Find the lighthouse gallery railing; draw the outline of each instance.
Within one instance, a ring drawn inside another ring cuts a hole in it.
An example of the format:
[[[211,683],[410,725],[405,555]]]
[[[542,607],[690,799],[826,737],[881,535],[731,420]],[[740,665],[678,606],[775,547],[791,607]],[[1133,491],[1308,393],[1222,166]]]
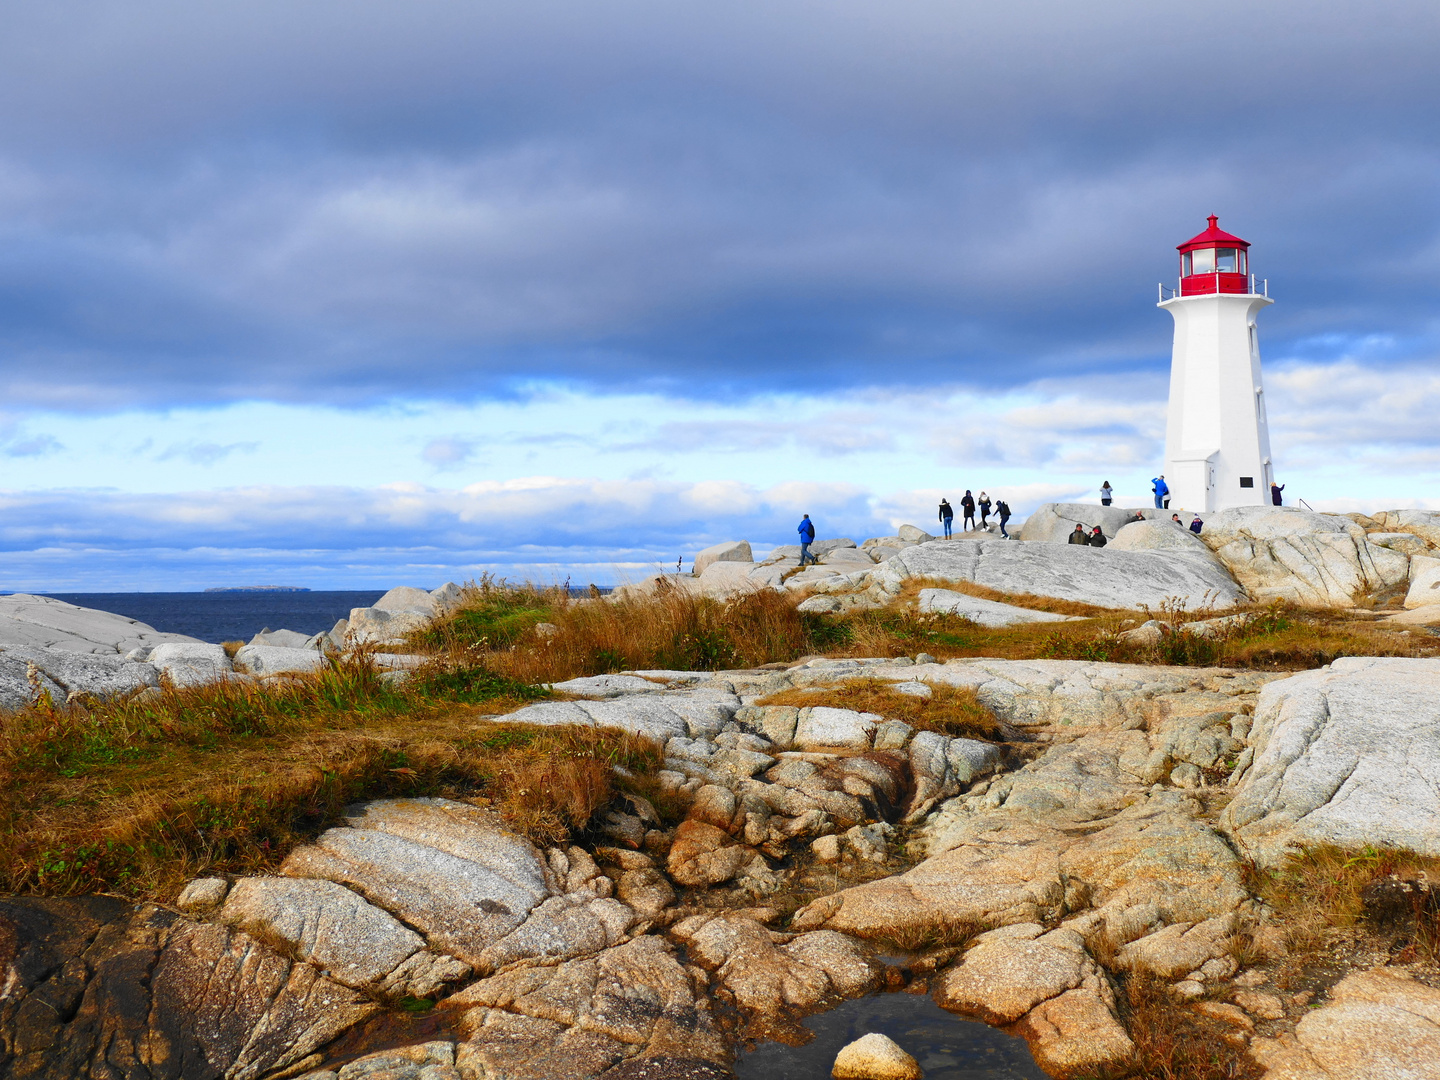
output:
[[[1177,278],[1177,286],[1173,288],[1159,282],[1158,289],[1159,303],[1182,296],[1181,281]],[[1260,279],[1258,291],[1256,275],[1252,273],[1249,277],[1249,295],[1262,295],[1268,298],[1268,279]],[[1214,273],[1207,275],[1193,275],[1196,277],[1207,276],[1213,279],[1215,287],[1212,292],[1216,294],[1220,294],[1219,283],[1220,274]],[[1188,295],[1208,295],[1204,292],[1197,293],[1193,292]]]

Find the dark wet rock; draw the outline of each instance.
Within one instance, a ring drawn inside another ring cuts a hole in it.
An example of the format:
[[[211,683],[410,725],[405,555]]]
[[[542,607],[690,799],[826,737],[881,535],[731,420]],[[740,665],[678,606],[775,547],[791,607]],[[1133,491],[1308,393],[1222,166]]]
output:
[[[0,1005],[0,1073],[20,1080],[134,1077],[149,1080],[251,1080],[298,1062],[377,1009],[377,1005],[322,975],[316,967],[280,956],[245,934],[217,925],[199,925],[153,905],[132,905],[109,897],[68,899],[13,899],[0,902],[0,958],[5,962],[7,991]]]

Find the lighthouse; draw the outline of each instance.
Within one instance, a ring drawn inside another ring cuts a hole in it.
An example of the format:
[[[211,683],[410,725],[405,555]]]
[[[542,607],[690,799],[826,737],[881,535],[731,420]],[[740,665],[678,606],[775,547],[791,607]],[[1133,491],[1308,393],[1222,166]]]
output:
[[[1180,277],[1175,289],[1160,285],[1159,305],[1175,319],[1166,435],[1164,476],[1171,492],[1171,508],[1200,512],[1267,503],[1273,476],[1256,325],[1257,313],[1273,302],[1268,296],[1268,282],[1257,283],[1249,268],[1249,243],[1218,228],[1218,218],[1211,214],[1206,230],[1176,247],[1180,254]]]

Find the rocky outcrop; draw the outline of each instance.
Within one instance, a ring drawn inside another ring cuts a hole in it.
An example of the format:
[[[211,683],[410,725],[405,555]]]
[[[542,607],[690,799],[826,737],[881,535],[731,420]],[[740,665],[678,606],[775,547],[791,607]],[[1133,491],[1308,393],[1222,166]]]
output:
[[[586,1080],[604,1075],[609,1079],[707,1075],[709,1070],[681,1071],[695,1065],[719,1066],[729,1061],[729,1048],[711,1020],[708,1002],[667,943],[657,936],[648,935],[588,958],[568,961],[555,966],[523,967],[485,979],[448,998],[444,1006],[461,1038],[455,1050],[456,1065],[469,1075]]]
[[[1434,781],[1440,773],[1440,659],[1358,658],[1337,659],[1328,669],[1303,673],[1268,685],[1260,696],[1249,738],[1254,756],[1237,784],[1235,798],[1224,812],[1224,825],[1242,848],[1263,864],[1277,865],[1292,847],[1323,842],[1351,847],[1398,847],[1440,856],[1440,799]]]
[[[1241,507],[1206,514],[1201,537],[1235,578],[1256,601],[1283,600],[1309,607],[1349,607],[1359,595],[1395,586],[1409,577],[1409,558],[1403,552],[1369,542],[1362,527],[1347,517],[1314,513],[1291,507]]]
[[[1214,556],[1210,549],[1198,536],[1183,525],[1177,525],[1167,517],[1155,520],[1148,520],[1124,525],[1115,535],[1109,546],[1112,550],[1125,551],[1162,551],[1193,556],[1206,561],[1214,560]]]
[[[1384,510],[1371,515],[1374,525],[1383,530],[1408,533],[1420,538],[1432,549],[1440,549],[1440,512],[1417,510]]]
[[[1286,1039],[1256,1038],[1249,1052],[1266,1069],[1265,1080],[1341,1080],[1388,1077],[1440,1078],[1440,991],[1392,969],[1378,968],[1346,976],[1331,990],[1328,1002],[1303,1017],[1296,1026],[1294,1036]]]
[[[101,701],[124,697],[160,684],[159,670],[147,663],[131,661],[114,655],[84,653],[34,646],[0,646],[0,709],[19,709],[45,696],[55,705],[64,705],[73,698],[90,697]]]
[[[200,925],[152,905],[132,905],[110,897],[69,899],[13,899],[0,901],[0,961],[5,965],[5,990],[0,1002],[0,1073],[37,1080],[142,1076],[163,1080],[216,1077],[252,1080],[299,1063],[348,1028],[379,1010],[374,1001],[324,976],[314,965],[284,957],[250,936],[223,925]]]
[[[938,612],[957,615],[981,626],[995,628],[1033,623],[1072,621],[1078,617],[1061,615],[978,598],[950,590],[930,588],[921,590],[917,598],[916,608],[922,612]]]
[[[316,648],[302,648],[267,645],[257,645],[252,643],[243,647],[236,652],[232,662],[236,671],[262,677],[275,675],[313,673],[328,668],[329,662],[324,654]]]
[[[164,642],[197,642],[186,635],[163,633],[140,621],[112,613],[80,607],[49,597],[17,593],[0,597],[0,647],[34,647],[112,656],[124,656],[137,650],[147,650]]]
[[[870,589],[887,597],[898,595],[905,580],[920,577],[951,581],[970,581],[1002,592],[1045,596],[1111,608],[1132,609],[1146,606],[1157,609],[1169,601],[1180,601],[1192,609],[1204,606],[1226,607],[1246,599],[1243,592],[1221,566],[1196,558],[1176,557],[1167,552],[1114,550],[1077,545],[960,539],[934,541],[900,552],[880,568],[845,579],[851,589]]]
[[[691,960],[712,974],[725,999],[749,1014],[760,1032],[785,1028],[793,1021],[821,1007],[875,991],[883,982],[884,967],[868,947],[848,936],[828,931],[797,934],[776,933],[740,912],[727,917],[694,916],[675,924],[670,933],[685,945]]]

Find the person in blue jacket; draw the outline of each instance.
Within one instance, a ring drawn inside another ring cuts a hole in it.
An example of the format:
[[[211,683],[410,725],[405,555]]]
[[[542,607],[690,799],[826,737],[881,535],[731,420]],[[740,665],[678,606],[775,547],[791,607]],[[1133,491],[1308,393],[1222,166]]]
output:
[[[805,514],[797,530],[801,539],[800,550],[800,567],[806,566],[807,560],[813,563],[818,563],[818,559],[810,554],[809,547],[815,538],[815,530],[808,514]]]
[[[1167,501],[1170,491],[1165,481],[1164,475],[1162,474],[1152,480],[1152,489],[1154,492],[1155,504],[1155,508],[1159,509],[1168,507]]]

